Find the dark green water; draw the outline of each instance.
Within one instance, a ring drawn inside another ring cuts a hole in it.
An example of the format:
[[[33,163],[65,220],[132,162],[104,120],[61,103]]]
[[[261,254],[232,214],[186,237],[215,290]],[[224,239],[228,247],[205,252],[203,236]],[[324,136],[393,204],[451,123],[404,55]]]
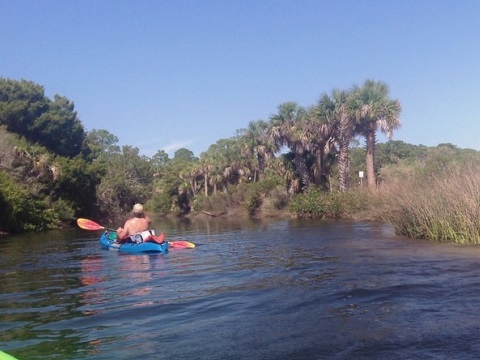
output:
[[[198,244],[194,250],[175,250],[166,255],[127,255],[101,250],[98,241],[99,233],[77,229],[0,238],[0,348],[21,360],[40,359],[477,359],[480,355],[480,318],[478,307],[480,292],[480,248],[437,244],[394,236],[389,227],[370,223],[282,221],[259,222],[234,222],[220,219],[192,222],[165,222],[154,218],[155,229],[167,232],[169,240],[184,239]]]

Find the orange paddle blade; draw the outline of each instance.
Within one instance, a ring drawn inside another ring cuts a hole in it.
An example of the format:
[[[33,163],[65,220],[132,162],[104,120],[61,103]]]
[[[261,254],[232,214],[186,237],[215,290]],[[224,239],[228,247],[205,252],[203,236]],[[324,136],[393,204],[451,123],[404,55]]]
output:
[[[78,218],[77,221],[77,225],[81,228],[87,230],[101,230],[106,228],[98,224],[91,220],[82,218]]]
[[[169,247],[171,247],[174,249],[193,248],[195,248],[195,244],[187,241],[181,240],[177,240],[179,241],[168,241]]]

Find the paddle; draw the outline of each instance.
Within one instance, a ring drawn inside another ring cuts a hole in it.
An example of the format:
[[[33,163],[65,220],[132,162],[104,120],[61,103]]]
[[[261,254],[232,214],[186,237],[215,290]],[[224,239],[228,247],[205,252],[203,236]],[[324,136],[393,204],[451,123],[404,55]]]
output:
[[[91,220],[83,218],[78,218],[77,221],[77,225],[81,228],[87,230],[106,230],[117,231],[115,230],[106,228]]]
[[[115,231],[117,230],[110,229],[100,225],[97,223],[91,220],[83,218],[78,218],[77,221],[77,225],[81,228],[87,230],[106,230]],[[168,241],[170,247],[175,248],[173,249],[184,248],[195,248],[195,244],[192,243],[187,241],[181,240],[177,240],[179,241]],[[164,234],[163,232],[160,236],[163,241]]]
[[[10,355],[0,350],[0,360],[17,360],[17,359]]]

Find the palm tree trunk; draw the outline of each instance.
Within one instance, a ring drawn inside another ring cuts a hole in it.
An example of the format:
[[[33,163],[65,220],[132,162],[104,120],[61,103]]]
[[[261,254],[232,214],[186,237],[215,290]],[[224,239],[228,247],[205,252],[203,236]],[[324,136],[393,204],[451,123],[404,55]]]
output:
[[[350,166],[349,151],[350,151],[349,147],[352,136],[353,129],[352,122],[344,107],[342,107],[339,125],[339,140],[340,146],[338,159],[339,163],[339,190],[342,192],[348,191],[350,186],[349,172]]]
[[[205,193],[205,196],[208,197],[208,176],[206,172],[205,171],[204,177],[204,181],[205,191],[204,189]]]
[[[371,189],[375,188],[376,184],[375,174],[374,169],[374,162],[375,144],[376,140],[375,131],[369,131],[366,135],[366,157],[367,177],[368,185]]]
[[[319,148],[316,152],[315,157],[315,185],[320,188],[324,188],[326,183],[326,177],[324,173],[325,161],[325,155],[323,150]]]
[[[349,143],[343,138],[340,145],[340,150],[338,159],[339,163],[339,175],[340,179],[339,189],[342,193],[349,189],[349,160],[348,156],[349,148]]]
[[[293,162],[300,177],[303,184],[302,191],[307,192],[310,187],[310,178],[308,168],[304,158],[298,155],[295,155]]]
[[[259,180],[262,180],[263,178],[264,173],[265,169],[265,158],[263,155],[257,154],[258,166],[258,176]]]

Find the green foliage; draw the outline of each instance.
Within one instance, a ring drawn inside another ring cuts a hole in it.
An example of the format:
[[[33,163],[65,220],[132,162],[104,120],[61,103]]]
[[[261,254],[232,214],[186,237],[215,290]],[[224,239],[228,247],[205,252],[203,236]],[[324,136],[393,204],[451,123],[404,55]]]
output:
[[[195,157],[192,151],[189,150],[185,148],[181,148],[174,153],[174,160],[183,160],[189,162],[195,161],[196,158]]]
[[[118,145],[119,138],[114,135],[103,129],[99,130],[95,129],[87,133],[82,145],[82,154],[85,159],[91,162],[91,161],[102,158],[102,156],[106,156],[110,154],[120,153],[120,148]]]
[[[44,88],[29,81],[18,81],[0,78],[0,124],[6,125],[8,130],[25,137],[30,141],[44,146],[51,151],[61,156],[72,157],[80,153],[83,141],[85,137],[84,129],[74,110],[74,104],[64,97],[55,95],[53,101],[44,96]]]
[[[262,204],[262,197],[260,193],[255,191],[250,191],[247,195],[245,201],[245,205],[247,212],[250,216],[254,215],[258,210]]]
[[[249,184],[255,191],[260,193],[264,195],[268,195],[272,190],[276,188],[280,185],[282,185],[283,181],[278,177],[276,176],[272,176],[272,177],[261,180],[257,182],[251,183]]]
[[[436,147],[430,147],[426,148],[419,146],[419,152],[414,152],[411,156],[400,159],[395,163],[386,164],[380,169],[379,173],[384,183],[395,181],[397,179],[403,180],[414,179],[429,182],[432,177],[447,177],[453,172],[460,168],[467,169],[474,164],[477,164],[480,160],[480,152],[469,149],[461,149],[451,145],[444,144]]]
[[[95,207],[96,199],[96,188],[100,181],[102,173],[97,169],[79,156],[72,159],[58,158],[56,161],[60,169],[60,174],[57,180],[51,184],[51,197],[53,201],[59,201],[62,203],[61,208],[66,208],[66,203],[70,209],[66,212],[69,213],[73,210],[76,215],[83,214],[90,214],[90,216],[96,215]]]
[[[168,155],[164,150],[160,150],[154,154],[150,160],[152,164],[155,168],[157,171],[162,172],[164,171],[170,160]]]
[[[279,185],[270,191],[269,202],[273,207],[276,210],[281,210],[285,209],[288,205],[291,197],[290,196],[285,188],[285,186]]]
[[[205,211],[210,212],[217,214],[221,214],[226,213],[229,207],[237,206],[239,204],[235,202],[235,198],[234,194],[224,193],[223,192],[208,196],[201,194],[194,197],[191,203],[193,210],[197,212]]]
[[[287,209],[298,217],[325,218],[352,217],[369,210],[376,219],[392,222],[403,234],[457,241],[470,237],[480,242],[473,232],[479,230],[475,224],[480,212],[476,207],[478,195],[473,189],[475,182],[463,183],[458,169],[465,169],[467,164],[480,163],[480,152],[468,149],[460,149],[449,143],[434,147],[417,146],[394,140],[371,147],[375,149],[375,177],[383,179],[380,188],[370,192],[360,186],[358,172],[366,170],[366,150],[354,144],[355,137],[340,151],[340,143],[346,144],[350,136],[365,136],[375,145],[375,137],[371,130],[387,131],[388,136],[398,125],[399,102],[385,98],[386,84],[378,83],[380,91],[369,92],[366,86],[355,93],[359,102],[351,109],[339,107],[318,117],[313,108],[303,108],[292,102],[280,105],[276,114],[267,121],[252,122],[231,139],[220,139],[197,159],[190,150],[183,148],[176,151],[172,160],[162,149],[150,159],[139,154],[139,150],[130,146],[119,147],[117,137],[105,130],[85,132],[71,101],[56,94],[52,100],[45,96],[43,87],[28,81],[18,81],[0,78],[0,205],[6,211],[0,212],[0,228],[9,231],[36,230],[55,226],[58,220],[87,215],[103,221],[112,220],[130,211],[133,203],[144,202],[149,210],[161,215],[188,213],[190,209],[222,214],[234,207],[252,216]],[[440,200],[424,224],[418,220],[425,215],[427,199],[419,208],[413,201],[421,198],[422,191]],[[462,193],[441,186],[452,176],[454,169],[458,172],[454,182],[472,192],[460,202],[453,201],[462,198]],[[296,196],[314,176],[317,187],[328,182],[331,190],[351,188],[344,192],[323,192],[311,185],[310,191]],[[401,191],[392,192],[380,202],[373,194],[383,193],[408,179],[412,181]],[[353,127],[351,120],[362,120],[362,104],[372,105],[363,127]],[[452,198],[427,192],[422,183],[435,186],[443,191],[454,194]],[[382,113],[374,104],[392,110],[389,123],[382,122]],[[288,147],[290,152],[274,157],[282,146]],[[356,109],[355,117],[339,122],[342,116],[351,116],[352,109]],[[442,212],[443,207],[454,207],[457,212]],[[344,181],[348,172],[350,181],[339,182],[339,171]],[[464,208],[475,215],[470,217],[460,211]],[[390,201],[401,203],[403,207],[394,207]],[[408,204],[395,196],[413,200]],[[367,158],[371,170],[371,157]]]
[[[47,100],[44,95],[44,87],[29,81],[24,80],[18,81],[10,79],[0,78],[0,124],[7,125],[7,130],[28,138],[30,138],[32,126],[36,118],[45,112],[48,108]]]
[[[244,198],[243,200],[244,206],[247,211],[248,215],[252,216],[256,214],[260,209],[265,199],[270,197],[272,190],[278,190],[278,187],[285,187],[281,183],[280,178],[275,176],[270,178],[266,178],[257,182],[245,184],[239,189],[239,193],[243,194]],[[281,201],[277,203],[280,208],[282,206]]]
[[[85,134],[83,126],[77,117],[77,113],[74,110],[74,104],[64,97],[54,95],[54,102],[47,100],[48,110],[35,119],[31,127],[31,132],[29,139],[34,142],[40,143],[56,154],[67,157],[73,157],[80,153]]]
[[[323,192],[313,188],[309,193],[295,195],[292,199],[289,205],[289,211],[299,218],[315,218],[315,219],[348,217],[366,208],[366,197],[364,193],[360,191],[340,192]]]
[[[392,164],[397,164],[400,160],[408,161],[412,161],[423,158],[427,155],[427,147],[420,145],[419,146],[415,145],[408,144],[402,141],[392,141],[394,140],[383,143],[377,144],[376,149],[375,158],[376,164],[376,168],[379,169],[384,166]]]
[[[132,206],[136,203],[146,203],[151,196],[152,192],[153,167],[146,157],[140,155],[138,148],[133,148],[129,146],[123,146],[122,153],[116,154],[111,154],[105,158],[105,166],[108,170],[102,178],[100,183],[97,187],[97,201],[96,205],[101,217],[111,219],[117,217],[121,214],[130,212]]]
[[[70,202],[63,199],[59,199],[57,200],[51,204],[51,207],[55,214],[57,214],[59,219],[65,221],[71,220],[77,217],[75,209],[78,209],[78,204],[73,204]]]
[[[0,213],[0,229],[8,232],[29,231],[36,231],[56,228],[59,220],[58,214],[44,201],[29,194],[27,190],[18,185],[9,178],[4,172],[0,171],[0,207],[3,209]]]
[[[161,215],[165,215],[169,214],[171,209],[172,203],[172,197],[168,194],[161,193],[154,196],[148,201],[146,205],[150,210],[156,214]]]
[[[329,193],[322,192],[312,188],[311,192],[296,195],[293,197],[289,205],[289,211],[299,218],[314,218],[318,219],[327,218],[337,218],[341,216],[340,206],[336,198]]]

